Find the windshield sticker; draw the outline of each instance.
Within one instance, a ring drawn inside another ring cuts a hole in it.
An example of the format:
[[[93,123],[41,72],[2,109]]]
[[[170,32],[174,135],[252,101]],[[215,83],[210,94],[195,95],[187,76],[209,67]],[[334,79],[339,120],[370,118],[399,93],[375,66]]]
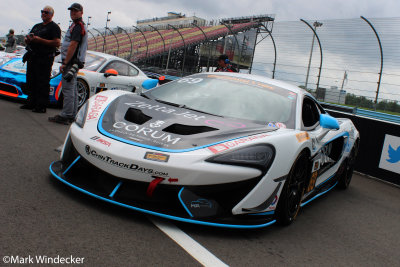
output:
[[[211,74],[207,75],[208,78],[212,78],[226,80],[243,84],[255,86],[263,88],[268,88],[266,89],[274,90],[274,88],[264,83],[252,80],[234,77],[217,75]]]
[[[202,79],[204,78],[182,78],[184,79],[180,79],[176,82],[180,83],[184,83],[193,84],[199,83],[204,80]]]

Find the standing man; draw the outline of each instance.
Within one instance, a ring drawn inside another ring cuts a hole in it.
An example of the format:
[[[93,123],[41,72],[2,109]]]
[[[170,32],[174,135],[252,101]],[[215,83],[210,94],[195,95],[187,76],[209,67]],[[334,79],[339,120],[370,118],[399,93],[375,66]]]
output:
[[[9,33],[7,36],[7,41],[5,47],[6,47],[5,52],[11,53],[15,51],[16,47],[16,40],[14,36],[14,30],[10,28]]]
[[[84,66],[88,42],[87,41],[87,29],[82,19],[83,11],[83,7],[78,3],[73,3],[68,9],[70,12],[70,16],[73,22],[66,33],[61,48],[62,66],[59,68],[62,73],[62,91],[64,99],[63,100],[63,108],[60,114],[53,117],[49,117],[49,121],[62,124],[68,124],[72,122],[77,114],[78,108],[77,74],[78,70]]]
[[[19,108],[24,109],[30,109],[34,112],[41,113],[45,113],[49,98],[50,80],[52,66],[57,49],[60,45],[61,31],[58,25],[52,21],[54,10],[51,6],[45,6],[41,12],[42,23],[36,24],[25,38],[27,52],[23,58],[23,62],[27,62],[27,68],[26,79],[28,98],[27,103]]]
[[[218,57],[218,66],[215,72],[239,72],[231,65],[227,55],[223,54]]]

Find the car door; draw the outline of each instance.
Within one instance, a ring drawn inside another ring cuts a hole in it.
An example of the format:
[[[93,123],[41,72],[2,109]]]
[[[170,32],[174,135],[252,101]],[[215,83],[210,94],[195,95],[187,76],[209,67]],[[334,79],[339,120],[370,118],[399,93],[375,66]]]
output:
[[[122,90],[126,91],[135,92],[136,89],[140,87],[144,79],[138,79],[139,71],[135,68],[129,64],[125,62],[117,60],[113,60],[106,65],[100,72],[101,73],[99,81],[97,88],[96,93],[103,90]],[[111,69],[116,70],[118,74],[116,76],[112,75],[110,76],[104,75],[106,71]]]
[[[312,159],[311,157],[312,164],[311,173],[312,171],[311,179],[308,188],[306,189],[306,193],[310,191],[331,177],[337,168],[337,163],[340,159],[347,141],[347,137],[341,134],[341,130],[331,130],[322,128],[319,123],[320,115],[326,113],[323,108],[319,106],[315,100],[310,97],[306,96],[303,98],[302,109],[301,124],[302,130],[307,131],[311,141],[312,151]]]

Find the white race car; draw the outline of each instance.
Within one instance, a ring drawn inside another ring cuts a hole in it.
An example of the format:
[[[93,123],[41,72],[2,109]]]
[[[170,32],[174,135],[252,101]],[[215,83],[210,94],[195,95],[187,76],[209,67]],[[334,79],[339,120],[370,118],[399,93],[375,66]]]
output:
[[[163,85],[140,94],[118,91],[102,92],[92,97],[80,110],[66,138],[60,160],[52,163],[50,169],[53,176],[73,188],[102,200],[138,211],[180,221],[212,226],[236,228],[254,228],[267,226],[277,221],[285,225],[290,224],[296,217],[300,208],[337,185],[341,188],[348,188],[351,179],[359,142],[359,133],[350,120],[331,118],[309,93],[295,86],[279,81],[253,75],[232,73],[204,73],[189,76]]]
[[[82,106],[89,97],[99,92],[107,90],[122,90],[140,93],[143,89],[141,85],[144,81],[149,79],[140,69],[133,64],[125,60],[118,57],[98,52],[88,51],[86,57],[84,69],[78,70],[77,83],[79,100],[78,105]],[[26,66],[23,62],[20,54],[0,52],[0,95],[4,95],[10,97],[23,99],[27,99],[26,84]],[[53,64],[50,83],[49,102],[54,104],[59,103],[62,97],[61,75],[59,70],[61,58],[57,56]]]

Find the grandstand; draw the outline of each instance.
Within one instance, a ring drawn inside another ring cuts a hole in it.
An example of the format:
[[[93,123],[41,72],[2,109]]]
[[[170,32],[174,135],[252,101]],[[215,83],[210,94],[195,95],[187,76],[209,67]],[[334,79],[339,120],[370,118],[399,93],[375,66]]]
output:
[[[112,29],[99,30],[95,29],[89,31],[91,38],[89,38],[89,49],[91,50],[103,52],[121,57],[137,64],[149,67],[149,65],[161,69],[175,69],[181,71],[181,76],[186,72],[190,73],[197,72],[203,67],[208,67],[210,63],[216,55],[222,53],[221,49],[212,53],[208,53],[208,59],[199,60],[200,54],[200,50],[205,46],[209,51],[210,43],[214,45],[214,50],[216,50],[216,42],[228,36],[236,35],[260,27],[260,22],[272,29],[272,25],[274,18],[270,15],[255,16],[225,19],[217,23],[212,22],[206,23],[205,20],[195,17],[187,18],[179,13],[172,13],[176,17],[170,16],[162,18],[156,18],[148,20],[138,21],[138,27],[126,29],[119,27]],[[236,38],[237,45],[228,54],[232,62],[243,68],[247,68],[235,54],[239,54],[244,51],[243,44],[239,44]],[[254,50],[254,44],[245,44]],[[157,22],[157,27],[151,26],[152,22]],[[179,22],[172,25],[172,21]],[[222,51],[226,53],[226,48]],[[201,24],[195,24],[194,21]]]

